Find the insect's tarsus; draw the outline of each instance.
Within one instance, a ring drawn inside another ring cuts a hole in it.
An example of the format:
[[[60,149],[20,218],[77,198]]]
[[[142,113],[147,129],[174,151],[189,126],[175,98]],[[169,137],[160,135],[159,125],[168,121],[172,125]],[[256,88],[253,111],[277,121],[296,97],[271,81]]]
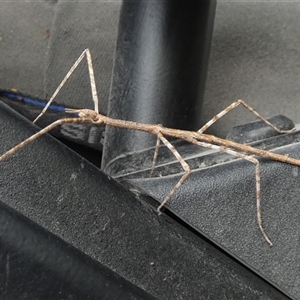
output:
[[[214,149],[245,159],[255,165],[256,190],[257,218],[259,228],[263,236],[270,246],[273,245],[266,233],[262,225],[261,209],[260,172],[260,163],[253,155],[267,158],[289,164],[300,166],[300,160],[291,158],[287,155],[283,155],[264,150],[251,147],[252,146],[237,143],[210,135],[204,133],[211,125],[234,108],[240,105],[242,105],[260,119],[279,133],[288,133],[294,130],[281,130],[272,124],[264,118],[250,106],[242,100],[238,100],[234,102],[209,121],[197,131],[188,131],[163,127],[164,126],[153,124],[146,124],[110,118],[98,113],[98,99],[91,57],[89,49],[86,48],[71,68],[51,97],[47,105],[35,121],[43,115],[62,87],[85,56],[87,57],[90,80],[93,99],[95,106],[95,110],[83,109],[66,109],[67,113],[75,113],[79,116],[76,118],[67,118],[56,121],[9,150],[0,157],[0,162],[39,137],[56,127],[65,123],[83,123],[104,124],[117,127],[137,130],[147,132],[157,136],[157,141],[150,176],[152,174],[156,165],[160,144],[161,141],[174,155],[184,169],[184,173],[178,182],[164,199],[157,209],[160,215],[162,207],[166,205],[173,195],[188,177],[191,171],[189,166],[171,143],[166,138],[166,136],[178,138],[203,147]]]

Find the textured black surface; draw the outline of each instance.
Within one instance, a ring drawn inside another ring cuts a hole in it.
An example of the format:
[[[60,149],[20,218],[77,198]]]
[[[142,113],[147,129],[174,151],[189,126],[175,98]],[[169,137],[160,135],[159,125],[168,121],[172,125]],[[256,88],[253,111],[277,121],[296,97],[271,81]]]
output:
[[[285,296],[238,263],[164,215],[160,217],[139,193],[127,190],[64,146],[47,136],[33,143],[1,163],[1,200],[50,231],[95,259],[159,299],[223,299],[286,299]],[[32,125],[1,105],[0,116],[1,141],[0,146],[2,153],[37,130]],[[261,238],[258,233],[256,237],[259,243]],[[52,268],[61,268],[59,263]],[[23,251],[21,242],[19,251]]]
[[[192,169],[192,173],[172,198],[168,206],[177,216],[251,268],[267,280],[273,283],[288,294],[298,299],[299,293],[297,281],[299,270],[296,266],[299,259],[298,249],[299,223],[299,167],[259,158],[261,165],[261,182],[262,214],[265,230],[275,245],[271,249],[259,230],[256,217],[255,165],[247,161],[239,159],[230,155],[176,141],[173,144]],[[143,152],[137,152],[119,159],[118,166],[112,164],[107,168],[112,168],[111,172],[118,175],[119,179],[128,181],[137,186],[157,199],[163,200],[179,180],[183,173],[182,167],[167,147],[161,147],[157,166],[151,179],[150,170],[154,151],[154,147]],[[240,139],[263,138],[252,145],[255,147],[267,149],[296,158],[300,158],[300,134],[299,129],[289,134],[278,134],[259,121],[238,127],[234,134]],[[278,116],[270,119],[281,128],[291,129],[292,121],[282,116]]]
[[[262,215],[264,228],[275,246],[270,247],[263,237],[258,227],[256,213],[255,166],[244,159],[228,161],[228,157],[221,154],[217,165],[210,166],[208,158],[198,165],[199,169],[193,170],[187,181],[178,190],[168,205],[171,211],[208,238],[280,289],[296,299],[300,298],[300,292],[297,278],[300,276],[298,264],[299,260],[299,236],[300,232],[299,213],[299,196],[300,192],[299,177],[299,167],[259,158],[261,165],[261,193]],[[131,182],[161,201],[166,196],[179,180],[182,174],[167,175],[172,168],[178,171],[180,166],[177,162],[177,167],[167,165],[157,170],[156,178],[147,178],[131,179]],[[300,158],[300,144],[296,143],[288,146],[283,146],[276,150],[277,153],[287,154],[291,157]],[[192,164],[193,158],[189,159],[187,154],[185,162]],[[295,132],[296,140],[299,140],[299,132]]]
[[[145,292],[102,265],[33,222],[8,206],[0,202],[0,294],[1,300],[18,299],[75,299],[155,299]]]

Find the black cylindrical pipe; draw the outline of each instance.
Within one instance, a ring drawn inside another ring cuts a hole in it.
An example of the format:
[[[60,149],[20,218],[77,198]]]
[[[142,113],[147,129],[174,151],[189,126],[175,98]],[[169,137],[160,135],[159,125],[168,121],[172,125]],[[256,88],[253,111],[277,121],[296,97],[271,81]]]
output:
[[[214,20],[216,1],[212,0],[174,1],[170,0],[162,1],[150,1],[146,0],[136,1],[125,0],[121,10],[115,62],[112,87],[108,113],[109,117],[146,123],[162,124],[168,127],[191,130],[195,130],[200,126],[199,122],[201,113]],[[153,146],[156,138],[148,134],[111,127],[107,129],[102,165],[104,169],[121,155]]]

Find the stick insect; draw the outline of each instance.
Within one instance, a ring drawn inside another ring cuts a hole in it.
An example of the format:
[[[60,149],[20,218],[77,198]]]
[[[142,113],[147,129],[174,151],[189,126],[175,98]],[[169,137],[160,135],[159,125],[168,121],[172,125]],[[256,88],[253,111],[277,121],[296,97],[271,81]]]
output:
[[[261,212],[261,194],[260,183],[261,179],[260,170],[260,162],[252,155],[290,164],[300,166],[300,160],[291,158],[287,155],[283,155],[241,144],[204,133],[210,126],[237,106],[242,105],[269,126],[279,133],[288,133],[294,130],[282,130],[273,125],[250,106],[242,100],[238,100],[234,102],[214,117],[197,131],[189,131],[164,127],[156,124],[147,124],[110,118],[110,117],[100,114],[98,110],[98,99],[95,80],[90,51],[86,48],[66,75],[53,94],[45,107],[34,121],[35,122],[43,115],[60,90],[82,60],[86,57],[87,59],[92,95],[95,107],[95,110],[85,109],[66,109],[66,113],[75,114],[76,117],[60,119],[54,122],[9,150],[0,157],[0,162],[36,139],[58,126],[67,123],[81,123],[104,124],[121,128],[143,131],[157,136],[157,140],[150,175],[151,176],[155,168],[161,142],[170,150],[182,166],[184,172],[177,184],[176,184],[158,207],[157,212],[161,215],[161,210],[168,202],[188,177],[191,171],[189,166],[171,143],[167,140],[166,136],[181,139],[193,144],[227,153],[240,158],[247,160],[255,165],[256,193],[256,198],[257,220],[259,228],[264,238],[271,247],[273,244],[263,228]]]

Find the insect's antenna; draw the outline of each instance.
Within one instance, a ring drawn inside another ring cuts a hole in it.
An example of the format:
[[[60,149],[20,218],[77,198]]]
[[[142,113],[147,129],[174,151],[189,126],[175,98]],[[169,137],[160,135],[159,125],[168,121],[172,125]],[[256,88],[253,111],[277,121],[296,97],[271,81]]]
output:
[[[89,117],[85,118],[66,118],[58,120],[52,123],[28,138],[0,156],[0,161],[1,161],[13,154],[22,148],[35,140],[43,135],[56,127],[65,123],[91,123],[91,119],[92,118]]]
[[[42,111],[36,118],[33,122],[35,123],[46,111],[57,95],[66,82],[80,63],[86,54],[87,59],[89,74],[92,93],[93,100],[94,102],[95,110],[98,114],[98,102],[99,102],[97,93],[95,80],[92,62],[91,55],[89,49],[85,49],[70,69],[53,94],[49,100],[47,104]]]

